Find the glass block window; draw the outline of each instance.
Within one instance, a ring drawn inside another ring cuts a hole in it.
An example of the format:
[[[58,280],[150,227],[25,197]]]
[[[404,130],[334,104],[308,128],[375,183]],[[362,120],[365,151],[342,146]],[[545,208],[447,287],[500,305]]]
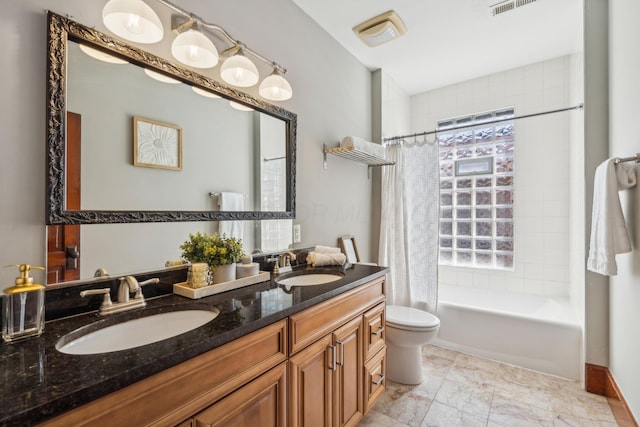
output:
[[[439,264],[445,265],[507,270],[514,270],[514,228],[513,223],[514,185],[514,135],[513,108],[509,108],[438,122],[438,132],[440,175],[440,251]]]

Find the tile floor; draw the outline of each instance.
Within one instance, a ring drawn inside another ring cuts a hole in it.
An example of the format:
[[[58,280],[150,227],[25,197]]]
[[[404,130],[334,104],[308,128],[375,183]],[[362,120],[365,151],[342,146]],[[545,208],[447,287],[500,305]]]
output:
[[[360,426],[384,427],[389,426],[408,426],[421,427],[432,426],[453,427],[457,426],[516,427],[538,426],[607,427],[617,425],[606,398],[585,392],[579,383],[505,364],[426,344],[423,349],[423,366],[425,381],[417,386],[409,386],[387,381],[387,390],[367,416],[360,422]]]

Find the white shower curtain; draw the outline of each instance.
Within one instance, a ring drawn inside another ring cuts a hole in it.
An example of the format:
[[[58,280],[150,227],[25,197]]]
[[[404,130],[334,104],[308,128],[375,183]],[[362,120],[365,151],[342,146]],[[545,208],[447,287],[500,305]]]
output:
[[[391,268],[387,278],[387,294],[388,304],[408,306],[435,313],[437,306],[438,236],[439,224],[439,168],[437,143],[412,144],[405,143],[388,147],[386,155],[388,159],[396,162],[395,166],[383,167],[381,225],[379,263]]]

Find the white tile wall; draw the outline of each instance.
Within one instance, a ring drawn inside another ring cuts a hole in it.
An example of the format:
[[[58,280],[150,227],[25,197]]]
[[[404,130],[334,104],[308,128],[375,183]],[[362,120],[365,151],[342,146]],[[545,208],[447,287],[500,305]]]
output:
[[[575,129],[571,122],[571,111],[516,121],[515,175],[515,271],[498,271],[442,266],[439,270],[439,284],[474,287],[551,296],[569,296],[570,251],[576,244],[569,244],[570,218],[571,195],[571,184],[569,163],[571,150],[570,141]],[[568,56],[538,63],[438,89],[412,97],[412,133],[434,129],[438,120],[511,106],[515,107],[515,115],[522,115],[569,107],[576,87],[572,77],[572,67],[576,69],[576,59]]]

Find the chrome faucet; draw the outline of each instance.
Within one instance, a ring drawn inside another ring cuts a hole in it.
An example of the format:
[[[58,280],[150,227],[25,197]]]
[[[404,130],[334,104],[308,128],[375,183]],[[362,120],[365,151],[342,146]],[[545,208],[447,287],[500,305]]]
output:
[[[115,303],[111,301],[109,288],[83,291],[80,293],[81,297],[98,294],[104,294],[103,302],[99,310],[99,314],[104,315],[112,314],[146,306],[146,302],[142,293],[141,286],[153,283],[159,283],[159,278],[153,278],[142,282],[138,282],[135,277],[131,276],[120,277],[120,284],[118,290],[118,299]],[[130,299],[130,293],[135,292],[134,297]]]

